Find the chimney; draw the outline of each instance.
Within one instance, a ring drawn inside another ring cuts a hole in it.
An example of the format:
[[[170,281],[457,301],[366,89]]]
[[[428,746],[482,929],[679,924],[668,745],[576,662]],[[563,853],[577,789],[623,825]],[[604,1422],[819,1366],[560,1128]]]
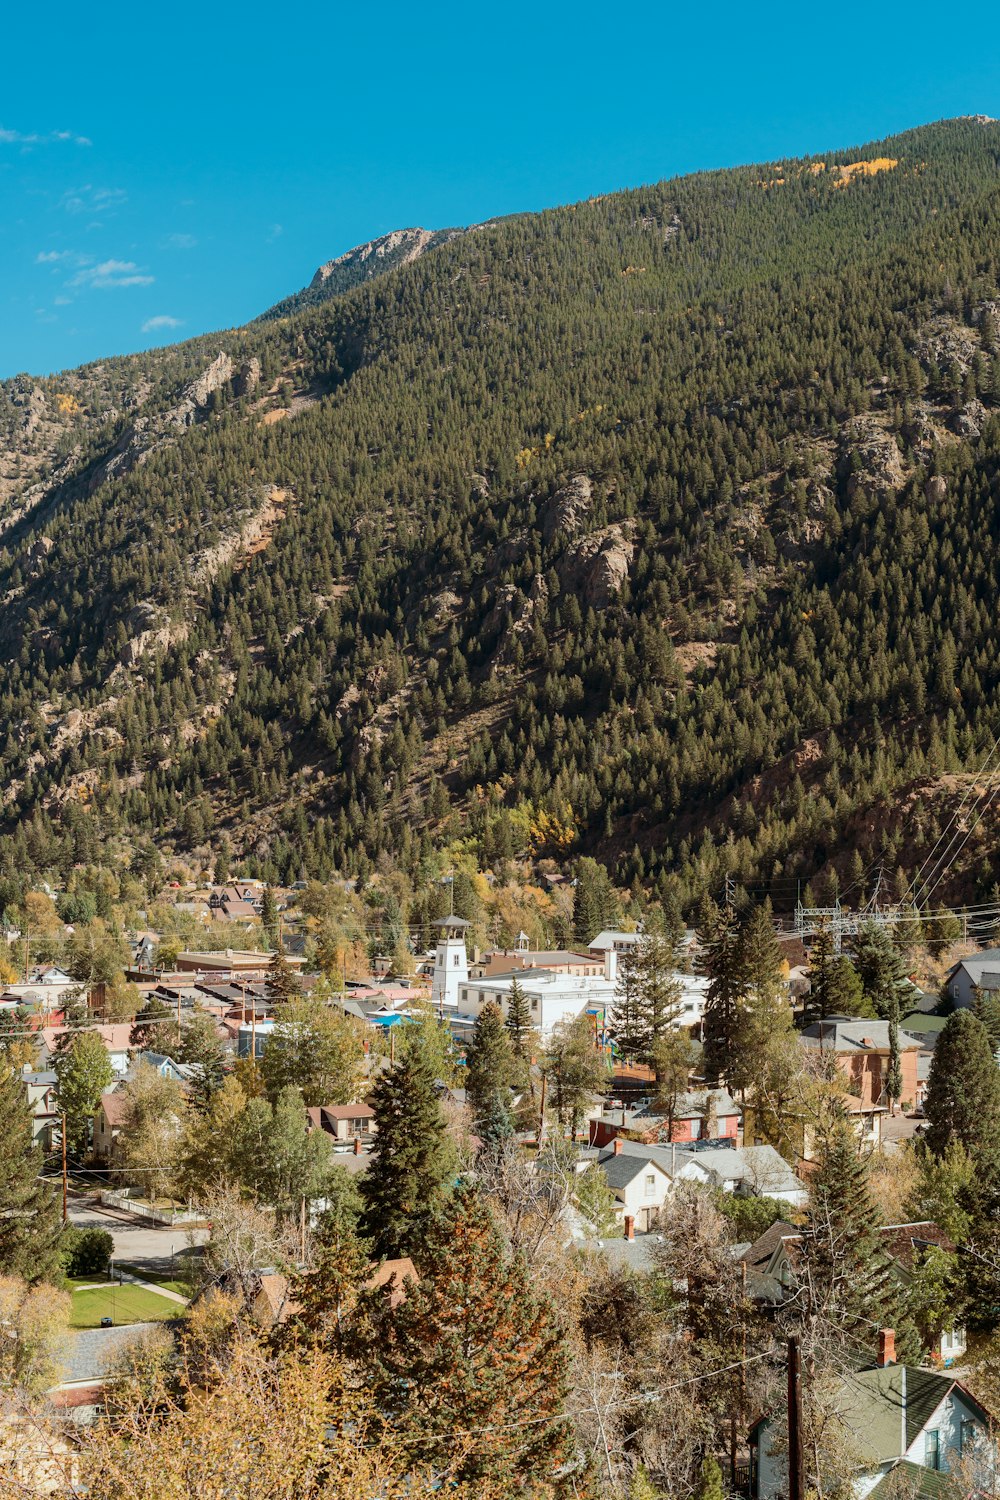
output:
[[[623,1147],[623,1141],[619,1136],[615,1136],[612,1143],[613,1154],[617,1156],[617,1155],[621,1154]]]
[[[893,1329],[882,1329],[879,1334],[878,1366],[882,1368],[895,1363],[895,1334]]]
[[[604,975],[605,979],[611,982],[616,982],[617,978],[617,968],[618,956],[614,949],[612,948],[605,951],[604,958]]]
[[[353,1148],[353,1152],[356,1156],[361,1154],[362,1146],[361,1138],[357,1135],[354,1139]]]
[[[624,1237],[627,1241],[631,1241],[635,1239],[634,1220],[634,1216],[630,1215],[626,1215],[624,1219]]]

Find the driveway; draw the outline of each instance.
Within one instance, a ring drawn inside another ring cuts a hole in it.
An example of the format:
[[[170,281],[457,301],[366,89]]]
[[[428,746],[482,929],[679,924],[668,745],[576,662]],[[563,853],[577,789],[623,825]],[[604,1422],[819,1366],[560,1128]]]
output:
[[[179,1256],[193,1245],[203,1245],[210,1236],[206,1229],[190,1230],[184,1227],[157,1227],[122,1214],[101,1209],[90,1200],[70,1198],[68,1208],[70,1222],[78,1228],[100,1228],[111,1232],[115,1241],[114,1258],[153,1271],[169,1271],[173,1256]],[[187,1256],[173,1264],[179,1269]]]

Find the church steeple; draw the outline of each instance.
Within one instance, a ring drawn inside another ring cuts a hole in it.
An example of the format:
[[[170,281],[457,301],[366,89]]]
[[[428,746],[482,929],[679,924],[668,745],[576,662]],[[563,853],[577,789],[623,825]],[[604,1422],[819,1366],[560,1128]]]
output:
[[[440,930],[436,951],[431,996],[432,1004],[439,1009],[446,1006],[453,1008],[457,1006],[460,986],[468,980],[468,961],[464,935],[471,924],[461,917],[450,915],[435,921],[432,925]]]

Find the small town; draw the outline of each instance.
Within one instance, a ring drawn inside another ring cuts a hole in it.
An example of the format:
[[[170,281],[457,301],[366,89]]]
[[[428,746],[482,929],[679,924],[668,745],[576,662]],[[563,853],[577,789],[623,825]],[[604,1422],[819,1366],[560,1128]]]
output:
[[[268,1435],[298,1377],[334,1382],[321,1428],[344,1401],[360,1410],[335,1441],[379,1459],[377,1487],[425,1473],[468,1494],[503,1494],[516,1473],[562,1494],[633,1473],[631,1494],[788,1496],[790,1463],[823,1473],[826,1494],[938,1496],[948,1475],[986,1493],[994,1470],[993,1412],[1000,1397],[1000,1233],[988,1185],[1000,1159],[1000,947],[985,946],[996,912],[802,906],[784,919],[731,883],[686,928],[669,910],[614,889],[600,865],[587,859],[496,877],[458,863],[405,893],[398,876],[276,887],[254,878],[194,881],[182,865],[137,876],[81,867],[65,890],[31,888],[4,913],[0,1039],[5,1065],[0,1101],[10,1153],[3,1177],[3,1371],[10,1391],[0,1456],[28,1493],[60,1494],[84,1472],[90,1443],[122,1445],[112,1470],[125,1485],[140,1426],[156,1408],[156,1442],[188,1442],[193,1380],[220,1361],[243,1408],[201,1413],[235,1444],[252,1429],[261,1464],[288,1461]],[[384,1451],[387,1431],[412,1434],[403,1467]],[[252,1406],[263,1380],[273,1407]]]
[[[583,4],[274,7],[222,0],[192,12],[50,3],[4,8],[0,112],[0,1500],[1000,1500],[1000,51],[995,5],[676,6],[639,0],[621,14]]]

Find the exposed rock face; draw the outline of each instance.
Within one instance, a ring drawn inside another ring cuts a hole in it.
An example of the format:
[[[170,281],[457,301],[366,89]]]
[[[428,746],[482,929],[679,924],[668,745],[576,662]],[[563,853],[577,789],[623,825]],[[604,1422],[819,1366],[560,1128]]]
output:
[[[905,481],[906,474],[898,444],[894,435],[883,428],[869,416],[865,415],[848,422],[842,432],[842,463],[848,468],[847,491],[852,498],[860,489],[882,494],[899,489]]]
[[[574,536],[579,532],[591,509],[593,488],[591,480],[586,475],[576,475],[568,483],[553,494],[543,505],[540,515],[542,533],[546,543],[550,543],[558,530],[569,536]]]
[[[557,567],[563,587],[579,590],[585,603],[597,609],[606,608],[618,594],[626,581],[634,554],[634,544],[624,525],[614,524],[581,538],[569,547]]]
[[[502,653],[518,637],[530,633],[536,613],[540,610],[544,611],[548,601],[548,587],[543,576],[535,575],[527,596],[515,584],[503,584],[498,587],[494,603],[486,622],[488,632],[503,631],[500,649]]]
[[[981,427],[987,416],[986,410],[982,402],[973,399],[962,411],[955,414],[948,422],[950,430],[960,437],[970,439],[978,439],[981,434]]]
[[[126,476],[143,463],[151,452],[175,429],[187,429],[206,417],[212,395],[232,379],[234,368],[231,358],[221,351],[199,377],[184,388],[178,404],[154,418],[140,416],[129,426],[103,461],[97,465],[89,481],[89,489],[91,493],[107,480]],[[246,381],[246,393],[253,389],[260,379],[260,362],[255,357],[242,365],[236,384]]]
[[[404,265],[416,260],[436,237],[435,233],[418,227],[393,231],[355,248],[319,267],[309,285],[313,288],[321,286],[332,277],[337,270],[346,266],[392,258],[399,264]]]
[[[29,550],[27,557],[27,571],[30,577],[38,577],[42,571],[45,560],[55,545],[51,538],[43,535],[37,538]]]
[[[29,437],[34,433],[45,414],[46,408],[45,394],[38,387],[33,387],[29,390],[16,391],[11,397],[12,403],[23,411],[21,425],[24,436]]]
[[[252,393],[260,383],[261,373],[261,367],[260,360],[255,356],[242,363],[233,381],[234,394],[239,399]]]
[[[940,503],[947,497],[948,483],[946,478],[942,476],[930,476],[927,481],[925,487],[925,494],[928,501],[932,503]]]
[[[234,367],[231,358],[221,350],[216,358],[199,377],[184,389],[180,403],[166,414],[166,420],[185,427],[192,425],[200,412],[207,408],[212,395],[232,379]]]

